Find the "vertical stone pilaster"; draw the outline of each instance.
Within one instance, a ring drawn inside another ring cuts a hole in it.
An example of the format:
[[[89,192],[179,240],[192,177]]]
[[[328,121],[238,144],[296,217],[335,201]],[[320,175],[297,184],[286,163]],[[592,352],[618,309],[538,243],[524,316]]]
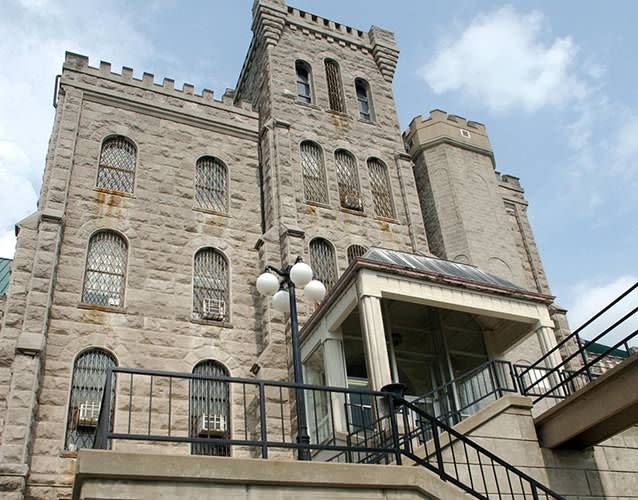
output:
[[[369,385],[372,390],[379,390],[386,385],[392,382],[390,367],[390,363],[388,354],[380,299],[377,297],[365,296],[360,299],[359,305],[361,325],[364,348]]]
[[[343,343],[341,339],[332,337],[325,340],[323,344],[324,352],[324,368],[326,380],[325,381],[326,385],[334,387],[347,387],[347,378],[345,360],[343,348]],[[343,394],[335,393],[331,393],[333,415],[336,432],[347,432],[345,414],[345,399]]]

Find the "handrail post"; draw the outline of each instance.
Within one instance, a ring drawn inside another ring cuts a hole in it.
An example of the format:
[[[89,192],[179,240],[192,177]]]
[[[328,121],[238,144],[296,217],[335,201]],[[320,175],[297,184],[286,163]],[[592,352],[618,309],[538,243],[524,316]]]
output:
[[[110,409],[112,386],[112,367],[108,366],[106,370],[106,377],[98,421],[94,447],[97,449],[108,449],[108,434],[109,430],[111,407]]]
[[[577,340],[578,347],[583,362],[583,366],[586,372],[589,382],[591,382],[593,378],[592,375],[585,350],[583,347],[582,341],[579,334],[576,332],[575,336]]]
[[[388,407],[390,414],[390,419],[392,436],[395,456],[396,464],[398,465],[402,465],[401,453],[399,436],[398,425],[396,419],[396,414],[393,394],[389,394],[387,397],[388,403]]]
[[[262,458],[267,459],[268,457],[267,426],[266,410],[265,395],[265,388],[263,382],[259,381],[258,384],[259,396],[260,418],[260,428],[261,446],[261,450]]]
[[[439,474],[442,480],[446,480],[446,477],[444,469],[444,464],[441,447],[438,430],[436,419],[432,418],[434,423],[432,426],[434,443],[435,447],[435,453],[439,470]],[[453,446],[452,442],[450,446]]]

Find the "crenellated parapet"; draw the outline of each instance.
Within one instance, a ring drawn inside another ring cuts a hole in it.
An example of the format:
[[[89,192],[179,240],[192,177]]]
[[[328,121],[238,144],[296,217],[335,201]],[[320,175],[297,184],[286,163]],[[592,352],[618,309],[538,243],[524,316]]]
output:
[[[370,41],[372,45],[372,53],[376,63],[385,80],[389,82],[393,81],[399,54],[394,35],[392,32],[373,26],[368,33]]]
[[[141,79],[134,77],[134,70],[129,67],[123,66],[120,73],[113,72],[111,63],[101,61],[98,67],[89,66],[89,57],[66,51],[63,68],[66,72],[79,73],[137,88],[147,90],[170,97],[199,104],[205,104],[210,106],[226,108],[231,107],[236,111],[240,110],[249,111],[253,108],[250,102],[235,103],[232,89],[228,89],[221,99],[216,100],[212,90],[205,88],[198,94],[194,86],[189,83],[184,83],[181,89],[175,87],[175,81],[170,78],[163,78],[162,83],[156,83],[154,74],[144,72]]]
[[[460,116],[451,114],[437,109],[430,112],[429,117],[417,116],[410,123],[408,129],[404,131],[403,136],[407,150],[413,158],[426,148],[431,147],[442,142],[447,142],[488,155],[493,158],[493,151],[487,133],[485,125],[475,121],[468,120]]]
[[[285,2],[282,0],[255,0],[253,6],[253,19],[252,30],[256,39],[261,40],[267,46],[272,46],[277,45],[285,24],[286,10]]]

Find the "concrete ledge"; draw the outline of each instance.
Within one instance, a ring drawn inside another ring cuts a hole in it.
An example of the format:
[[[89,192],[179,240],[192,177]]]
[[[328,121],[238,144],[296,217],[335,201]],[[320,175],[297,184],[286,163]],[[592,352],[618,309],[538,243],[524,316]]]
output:
[[[135,489],[128,498],[154,498],[154,493],[144,494],[144,489],[162,482],[195,484],[200,489],[205,485],[234,485],[244,487],[268,486],[275,490],[292,488],[306,490],[309,497],[315,489],[331,489],[340,498],[363,498],[355,490],[411,490],[416,498],[441,499],[461,499],[468,498],[459,489],[441,480],[438,476],[423,468],[386,465],[362,465],[209,457],[120,453],[112,451],[84,450],[79,451],[73,488],[73,500],[85,498],[85,493],[90,494],[90,498],[119,498],[113,494],[111,486],[116,484],[121,488],[123,482],[129,482],[127,486]],[[85,492],[88,485],[90,490]]]
[[[634,354],[589,384],[537,417],[534,421],[542,446],[550,448],[563,447],[580,449],[594,445],[638,423],[638,363],[638,354]]]

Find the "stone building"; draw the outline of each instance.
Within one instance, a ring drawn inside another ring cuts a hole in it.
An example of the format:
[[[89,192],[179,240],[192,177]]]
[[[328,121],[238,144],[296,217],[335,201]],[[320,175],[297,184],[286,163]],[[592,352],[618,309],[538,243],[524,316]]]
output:
[[[173,80],[148,74],[136,79],[130,67],[115,73],[108,62],[91,67],[87,57],[67,52],[57,90],[55,115],[37,211],[17,224],[18,239],[0,332],[0,490],[8,498],[159,498],[161,486],[165,495],[192,496],[206,484],[207,494],[269,497],[294,496],[377,498],[372,488],[389,498],[454,498],[462,494],[427,471],[384,469],[379,466],[283,462],[255,467],[249,445],[208,442],[114,442],[110,459],[85,450],[95,445],[95,431],[108,367],[275,381],[289,380],[291,358],[288,320],[257,293],[254,281],[267,264],[286,265],[302,255],[330,291],[319,308],[299,300],[306,379],[314,383],[378,390],[393,382],[405,384],[414,398],[439,389],[495,360],[520,365],[533,363],[569,333],[565,312],[554,304],[527,216],[527,203],[519,178],[497,172],[485,125],[438,110],[416,117],[402,134],[391,89],[399,52],[392,33],[375,26],[366,32],[290,7],[281,0],[255,0],[252,15],[253,38],[235,89],[216,100],[211,90],[196,91],[190,84],[176,89]],[[634,498],[638,489],[637,432],[632,428],[587,451],[567,452],[541,448],[533,425],[540,411],[528,398],[513,395],[456,410],[461,430],[560,493],[581,498]],[[144,394],[168,404],[170,436],[172,391],[178,394],[174,424],[193,437],[192,415],[219,416],[221,437],[239,440],[258,431],[246,416],[247,403],[231,386],[198,386],[196,380],[183,387],[152,379]],[[133,372],[129,390],[120,377],[111,399],[116,430],[143,403],[133,398]],[[294,428],[292,399],[283,393],[280,403],[282,427]],[[441,330],[432,345],[425,346],[420,328]],[[151,407],[147,414],[149,435],[167,411],[166,404],[151,424]],[[291,451],[282,447],[274,456],[290,460]],[[359,467],[378,467],[362,480]],[[185,457],[190,454],[228,456],[233,458]],[[133,427],[147,422],[133,414]],[[153,472],[136,476],[136,466]],[[333,421],[330,428],[333,436],[341,423]],[[318,437],[320,423],[310,427]]]

